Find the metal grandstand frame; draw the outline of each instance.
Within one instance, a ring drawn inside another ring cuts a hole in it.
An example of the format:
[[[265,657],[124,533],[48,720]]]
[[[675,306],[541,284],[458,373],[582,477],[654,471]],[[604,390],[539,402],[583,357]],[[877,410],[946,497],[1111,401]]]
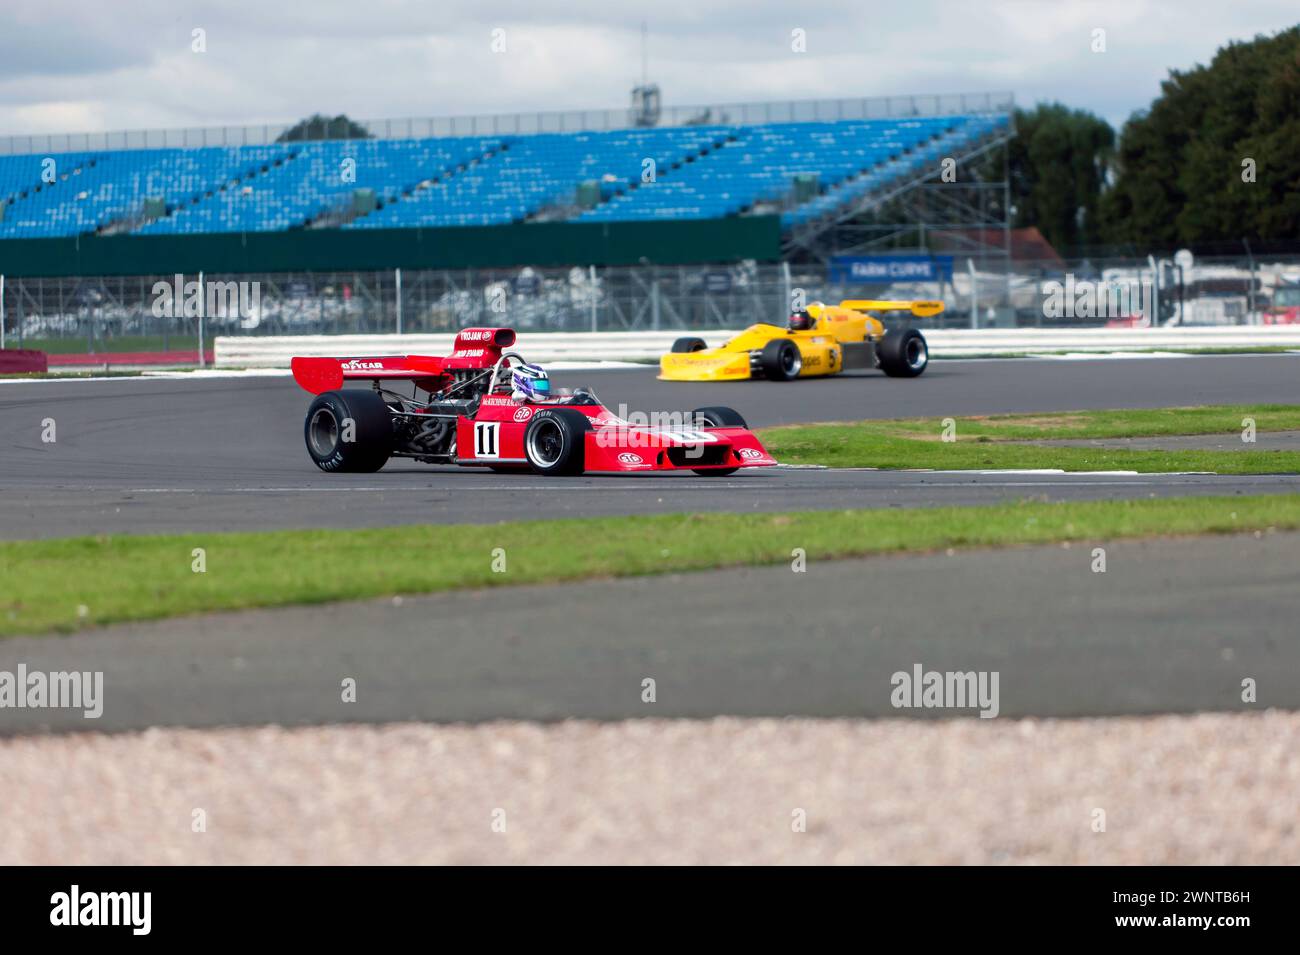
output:
[[[1009,91],[966,94],[938,94],[779,101],[664,107],[657,126],[723,125],[935,116],[968,113],[1008,113],[1015,103]],[[390,139],[466,136],[521,135],[539,133],[613,130],[638,127],[635,111],[625,108],[444,117],[355,120],[338,125],[341,135],[321,138],[351,138],[353,126],[363,127],[371,138]],[[295,123],[60,134],[14,135],[0,137],[0,155],[163,148],[259,145],[277,142]]]
[[[969,260],[978,271],[1007,272],[1011,256],[1010,187],[1008,146],[1015,134],[1013,105],[1007,107],[1010,123],[967,149],[953,154],[956,176],[953,182],[944,181],[942,164],[882,190],[866,193],[858,202],[834,210],[820,218],[791,228],[783,238],[783,257],[790,261],[828,262],[833,256],[910,251],[939,251]]]

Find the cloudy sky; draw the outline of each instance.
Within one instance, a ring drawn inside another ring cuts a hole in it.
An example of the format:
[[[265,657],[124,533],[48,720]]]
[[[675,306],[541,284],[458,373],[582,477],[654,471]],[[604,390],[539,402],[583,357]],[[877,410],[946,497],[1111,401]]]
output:
[[[368,118],[622,107],[640,72],[640,22],[648,20],[650,76],[663,90],[665,105],[898,94],[1011,90],[1022,105],[1049,98],[1093,110],[1116,124],[1151,101],[1168,70],[1207,61],[1221,43],[1291,27],[1300,17],[1296,0],[1104,0],[1098,3],[1055,0],[816,0],[810,3],[720,0],[522,0],[513,3],[484,0],[218,0],[3,0],[0,4],[0,134],[93,131],[291,121],[317,111]],[[805,31],[806,53],[791,50],[794,30]],[[1092,52],[1094,30],[1105,30],[1105,52]],[[194,30],[204,30],[206,52],[192,51]]]

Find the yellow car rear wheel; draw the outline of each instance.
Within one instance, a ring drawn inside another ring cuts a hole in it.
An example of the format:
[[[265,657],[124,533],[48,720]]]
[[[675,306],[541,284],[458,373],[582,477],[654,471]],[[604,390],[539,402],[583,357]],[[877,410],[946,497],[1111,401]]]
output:
[[[916,377],[922,374],[928,365],[928,347],[922,334],[915,329],[894,329],[887,332],[877,347],[877,351],[881,368],[889,377]]]

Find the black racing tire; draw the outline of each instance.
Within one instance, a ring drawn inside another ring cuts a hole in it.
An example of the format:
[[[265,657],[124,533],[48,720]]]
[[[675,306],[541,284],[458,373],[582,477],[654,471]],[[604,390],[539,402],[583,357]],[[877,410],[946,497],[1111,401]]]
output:
[[[671,348],[671,353],[690,353],[698,351],[705,350],[707,346],[704,340],[697,337],[683,337],[675,340]]]
[[[304,423],[304,438],[310,457],[320,469],[327,472],[374,472],[382,468],[392,454],[394,440],[393,424],[390,409],[381,396],[375,392],[358,390],[327,391],[317,396],[310,405]],[[349,435],[348,421],[351,421],[351,441],[344,440]]]
[[[881,370],[889,377],[914,378],[922,374],[928,366],[928,346],[921,332],[915,329],[894,329],[887,331],[877,346],[877,353]]]
[[[795,342],[787,338],[770,340],[763,348],[760,359],[760,366],[766,378],[773,381],[789,381],[798,377],[802,368],[802,356]]]
[[[697,409],[692,412],[692,421],[703,424],[709,427],[733,427],[748,428],[746,421],[737,411],[728,407],[720,406],[711,406]]]
[[[696,409],[692,414],[691,420],[693,424],[705,427],[733,427],[748,428],[746,421],[739,413],[730,408],[721,405]],[[740,468],[734,468],[691,469],[696,473],[702,476],[714,476],[723,477],[736,473]]]
[[[553,408],[535,413],[524,432],[524,450],[528,463],[536,473],[546,475],[576,475],[585,471],[585,434],[591,430],[590,418],[575,409]]]

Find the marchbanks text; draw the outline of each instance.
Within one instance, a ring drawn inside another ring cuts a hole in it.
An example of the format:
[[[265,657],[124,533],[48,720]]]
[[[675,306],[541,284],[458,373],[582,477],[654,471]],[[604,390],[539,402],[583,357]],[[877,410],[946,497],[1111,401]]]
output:
[[[148,935],[151,930],[151,892],[82,892],[75,883],[68,892],[56,892],[51,897],[50,924],[56,926],[130,926],[134,935]]]
[[[16,671],[0,670],[0,708],[25,708],[82,709],[85,719],[98,719],[103,713],[103,671],[28,671],[26,664],[19,664]]]

